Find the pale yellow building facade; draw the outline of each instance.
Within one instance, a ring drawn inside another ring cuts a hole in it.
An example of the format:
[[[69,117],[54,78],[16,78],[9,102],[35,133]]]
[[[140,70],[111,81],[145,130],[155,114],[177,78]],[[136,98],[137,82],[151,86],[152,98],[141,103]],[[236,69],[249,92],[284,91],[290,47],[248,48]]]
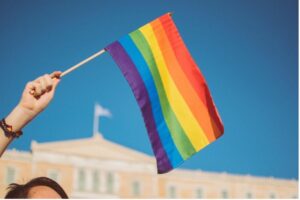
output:
[[[104,139],[99,133],[90,138],[43,143],[32,142],[31,147],[31,152],[24,152],[16,150],[7,150],[0,161],[0,194],[2,199],[6,192],[6,188],[10,182],[24,183],[32,178],[39,176],[47,176],[59,182],[71,198],[298,198],[298,180],[292,180],[262,177],[258,177],[247,175],[238,175],[223,173],[215,173],[196,170],[190,170],[176,169],[169,173],[162,175],[156,174],[156,168],[155,159],[150,156],[136,151]]]

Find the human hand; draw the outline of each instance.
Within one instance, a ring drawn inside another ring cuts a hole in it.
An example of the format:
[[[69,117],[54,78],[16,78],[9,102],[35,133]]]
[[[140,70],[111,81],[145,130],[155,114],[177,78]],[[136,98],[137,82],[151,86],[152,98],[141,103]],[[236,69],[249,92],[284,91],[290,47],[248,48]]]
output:
[[[51,74],[46,74],[42,76],[31,82],[27,83],[23,92],[22,97],[19,103],[19,106],[31,115],[35,116],[45,109],[52,99],[54,95],[56,87],[60,81],[59,77],[60,77],[61,72],[56,71]]]
[[[61,72],[56,71],[51,74],[47,74],[40,77],[33,81],[27,83],[23,92],[21,99],[19,103],[11,113],[7,116],[6,120],[7,124],[12,125],[14,130],[17,131],[21,129],[30,121],[46,108],[53,98],[56,88],[61,79],[59,79]]]

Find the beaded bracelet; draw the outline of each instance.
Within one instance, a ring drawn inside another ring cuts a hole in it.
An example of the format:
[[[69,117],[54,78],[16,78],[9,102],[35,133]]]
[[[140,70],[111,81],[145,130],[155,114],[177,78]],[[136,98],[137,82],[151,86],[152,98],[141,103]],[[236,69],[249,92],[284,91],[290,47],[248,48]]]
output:
[[[11,137],[16,138],[17,136],[17,138],[22,135],[23,132],[21,130],[16,132],[11,131],[13,130],[13,129],[11,125],[9,125],[6,123],[4,117],[0,122],[0,126],[4,132],[6,137],[10,138]]]

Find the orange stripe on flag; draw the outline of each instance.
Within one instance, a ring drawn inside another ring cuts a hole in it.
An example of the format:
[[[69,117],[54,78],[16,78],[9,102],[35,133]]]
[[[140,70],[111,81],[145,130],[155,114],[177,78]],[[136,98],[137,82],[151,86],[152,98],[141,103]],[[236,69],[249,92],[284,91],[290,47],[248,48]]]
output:
[[[201,73],[197,65],[194,61],[186,47],[175,25],[171,19],[170,15],[164,15],[158,19],[161,23],[163,27],[166,34],[167,39],[170,43],[179,64],[182,70],[186,75],[189,81],[199,97],[207,108],[210,118],[212,121],[212,127],[214,130],[214,134],[216,138],[220,137],[224,131],[223,124],[216,108],[211,97],[209,90],[206,83],[205,79]],[[192,67],[185,67],[187,66],[194,66]]]
[[[172,77],[179,90],[197,121],[204,131],[205,134],[210,142],[215,140],[213,125],[206,107],[203,103],[190,83],[180,67],[176,57],[164,31],[164,27],[162,27],[160,20],[156,20],[151,23],[153,29],[159,45],[164,57],[168,70]],[[184,67],[189,67],[188,65]]]

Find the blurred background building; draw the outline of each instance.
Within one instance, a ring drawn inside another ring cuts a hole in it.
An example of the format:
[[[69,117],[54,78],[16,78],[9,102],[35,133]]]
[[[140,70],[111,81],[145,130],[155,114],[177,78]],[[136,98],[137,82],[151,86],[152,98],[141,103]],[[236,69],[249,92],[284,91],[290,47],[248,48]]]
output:
[[[225,173],[216,173],[193,170],[176,169],[169,173],[161,175],[156,174],[156,166],[154,157],[144,154],[104,139],[101,134],[97,133],[92,137],[74,140],[59,141],[43,143],[31,142],[31,152],[20,151],[16,150],[7,150],[4,154],[0,161],[0,196],[4,197],[8,184],[13,182],[24,183],[33,178],[39,176],[46,176],[55,180],[62,185],[70,197],[75,198],[298,198],[298,181],[294,180],[272,178],[268,177],[258,177],[247,175],[237,175]]]

